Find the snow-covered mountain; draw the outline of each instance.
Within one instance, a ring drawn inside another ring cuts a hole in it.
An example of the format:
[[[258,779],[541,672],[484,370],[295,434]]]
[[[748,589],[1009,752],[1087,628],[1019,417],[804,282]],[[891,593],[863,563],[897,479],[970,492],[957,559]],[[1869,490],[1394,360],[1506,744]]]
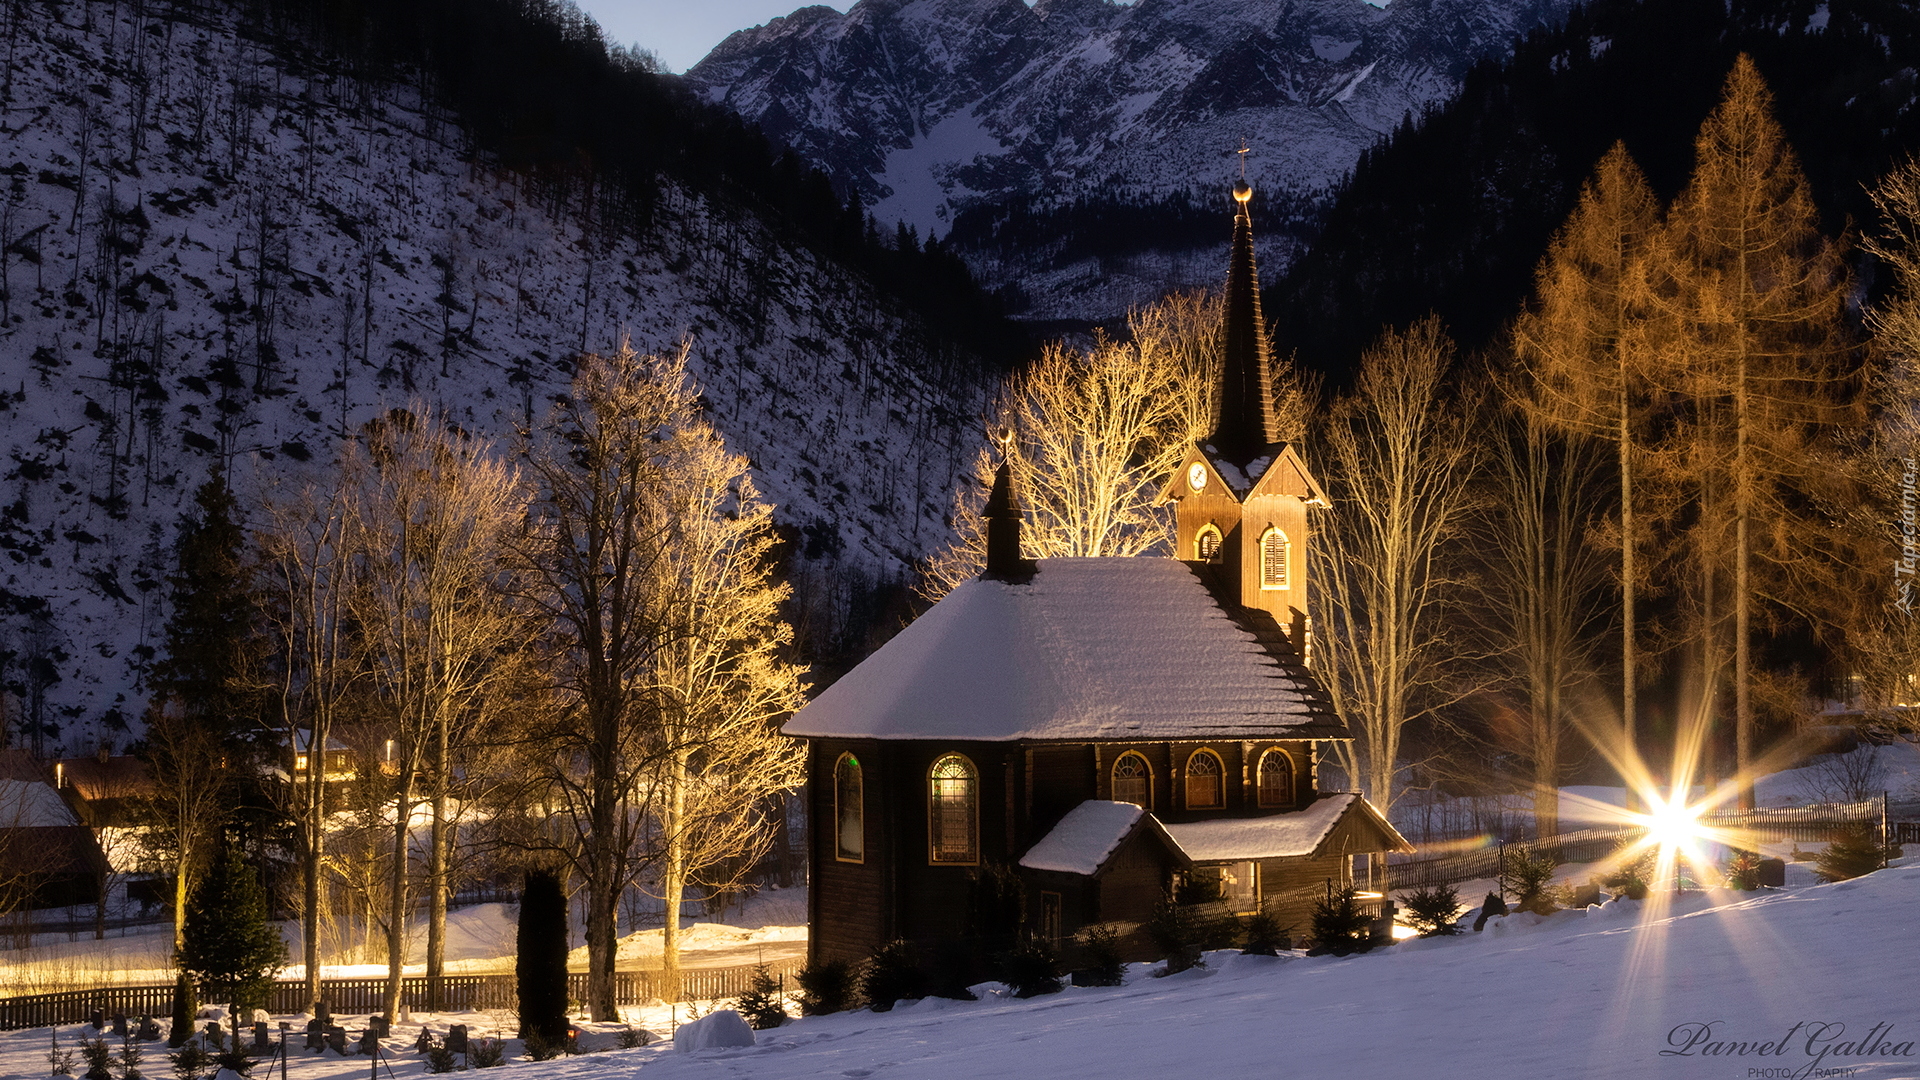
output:
[[[685,76],[705,96],[732,108],[869,200],[882,220],[904,220],[926,234],[945,234],[954,215],[969,207],[1021,198],[1066,202],[1087,196],[1145,201],[1185,192],[1221,203],[1244,139],[1253,180],[1271,206],[1312,204],[1377,140],[1426,105],[1451,95],[1474,60],[1505,53],[1515,36],[1560,18],[1572,0],[1396,0],[1382,7],[1360,0],[1041,0],[1030,7],[1021,0],[861,0],[845,15],[817,5],[729,37]],[[968,255],[996,283],[1018,282],[1038,303],[1030,317],[1106,315],[1158,276],[1214,281],[1220,264],[1213,237],[1200,258],[1149,256],[1137,265],[1083,266],[1061,273]]]
[[[983,392],[969,364],[861,278],[794,246],[752,213],[667,182],[644,230],[610,228],[578,194],[491,169],[451,116],[411,84],[360,82],[328,54],[237,21],[246,4],[27,4],[12,8],[0,128],[0,608],[0,742],[37,720],[58,726],[45,747],[123,743],[143,704],[143,671],[159,645],[176,523],[216,461],[227,459],[244,504],[269,473],[324,459],[334,440],[383,410],[419,399],[504,443],[568,384],[573,356],[631,340],[641,350],[691,349],[691,365],[729,445],[748,456],[797,552],[796,584],[828,631],[862,583],[902,576],[915,558],[943,540],[952,484],[972,453]]]

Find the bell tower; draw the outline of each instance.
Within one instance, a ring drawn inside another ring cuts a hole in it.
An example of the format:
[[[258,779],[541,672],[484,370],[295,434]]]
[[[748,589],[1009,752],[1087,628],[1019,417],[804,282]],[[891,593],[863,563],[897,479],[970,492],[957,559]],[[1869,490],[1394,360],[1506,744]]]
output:
[[[1286,628],[1295,648],[1305,655],[1307,643],[1308,509],[1329,504],[1295,447],[1280,440],[1272,390],[1272,351],[1261,310],[1249,207],[1253,192],[1243,176],[1231,189],[1236,206],[1221,334],[1222,360],[1219,381],[1213,389],[1214,425],[1211,434],[1193,444],[1164,493],[1176,503],[1176,558],[1208,564],[1228,599],[1236,596],[1240,605],[1265,611]]]

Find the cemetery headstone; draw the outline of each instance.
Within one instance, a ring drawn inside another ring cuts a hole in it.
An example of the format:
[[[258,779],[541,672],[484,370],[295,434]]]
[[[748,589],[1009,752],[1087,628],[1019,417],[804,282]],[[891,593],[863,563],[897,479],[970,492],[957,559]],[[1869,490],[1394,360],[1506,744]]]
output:
[[[464,1055],[468,1053],[468,1029],[466,1024],[455,1024],[450,1026],[445,1042],[446,1047],[450,1052]]]
[[[345,1028],[335,1025],[326,1027],[326,1038],[328,1047],[341,1056],[346,1056],[348,1052],[346,1044],[347,1033]]]
[[[269,1051],[272,1045],[269,1033],[269,1025],[265,1022],[256,1021],[253,1025],[253,1048],[257,1051]]]
[[[1760,860],[1756,873],[1756,883],[1762,887],[1783,888],[1785,884],[1785,861],[1777,858],[1766,858]]]
[[[225,1031],[222,1025],[217,1021],[209,1021],[205,1028],[205,1037],[213,1046],[217,1050],[223,1050],[225,1046]]]
[[[379,1040],[373,1028],[369,1027],[363,1033],[359,1041],[359,1049],[362,1054],[371,1055],[376,1054],[379,1048]]]
[[[332,1019],[327,1003],[323,1000],[315,1003],[315,1019],[321,1024],[323,1028],[332,1026]]]
[[[127,1016],[123,1013],[117,1013],[112,1017],[113,1033],[118,1038],[125,1039],[129,1033]]]
[[[1601,889],[1597,883],[1590,883],[1575,887],[1571,900],[1568,906],[1575,909],[1584,908],[1600,902]]]
[[[153,1041],[161,1038],[161,1030],[159,1024],[152,1017],[142,1017],[137,1031],[136,1038],[143,1041]]]
[[[415,1048],[417,1053],[427,1053],[433,1049],[435,1045],[431,1032],[423,1026],[416,1041]]]
[[[97,1031],[104,1030],[106,1023],[105,1014],[103,1010],[94,1010],[90,1016],[88,1021]]]
[[[325,1032],[326,1026],[320,1019],[316,1018],[309,1021],[306,1027],[305,1040],[305,1048],[311,1050],[319,1050],[325,1047]]]
[[[1507,906],[1499,895],[1493,892],[1489,892],[1474,923],[1473,928],[1476,933],[1482,931],[1489,918],[1507,915]]]
[[[377,1038],[385,1039],[391,1036],[390,1024],[383,1014],[375,1014],[369,1018],[369,1029],[373,1031]]]

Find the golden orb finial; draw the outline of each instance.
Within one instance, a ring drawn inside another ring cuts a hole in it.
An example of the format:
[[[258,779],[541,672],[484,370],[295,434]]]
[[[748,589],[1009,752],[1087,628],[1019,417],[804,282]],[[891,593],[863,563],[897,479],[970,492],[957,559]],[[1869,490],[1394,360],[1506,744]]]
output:
[[[1239,203],[1244,205],[1251,199],[1253,192],[1253,187],[1242,179],[1236,182],[1232,190],[1233,198]]]

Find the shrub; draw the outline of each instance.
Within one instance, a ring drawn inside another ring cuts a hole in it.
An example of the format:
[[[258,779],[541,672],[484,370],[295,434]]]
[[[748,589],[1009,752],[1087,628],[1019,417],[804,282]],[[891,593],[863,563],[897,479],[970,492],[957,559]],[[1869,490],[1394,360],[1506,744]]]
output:
[[[193,982],[186,972],[182,971],[176,974],[170,1029],[168,1039],[168,1047],[180,1047],[189,1042],[193,1035],[194,1019],[197,1009]]]
[[[1273,956],[1290,945],[1290,928],[1281,927],[1276,917],[1266,910],[1261,910],[1246,918],[1244,925],[1245,940],[1243,948],[1243,954]]]
[[[170,1055],[170,1060],[175,1074],[178,1080],[199,1080],[213,1071],[213,1056],[196,1040],[189,1040],[180,1050]]]
[[[241,1077],[250,1077],[255,1064],[254,1058],[243,1048],[240,1042],[236,1039],[232,1048],[224,1049],[213,1055],[213,1059],[216,1069],[228,1070]]]
[[[51,1076],[71,1076],[73,1068],[74,1051],[60,1046],[58,1038],[58,1026],[51,1028],[51,1045],[47,1056],[47,1060]],[[193,1076],[184,1080],[197,1080]]]
[[[1419,889],[1396,898],[1406,914],[1407,921],[1424,937],[1448,935],[1458,932],[1454,924],[1462,906],[1456,889],[1451,885],[1439,885]]]
[[[1617,894],[1633,900],[1645,900],[1650,888],[1650,880],[1656,871],[1657,857],[1654,852],[1648,851],[1632,861],[1624,862],[1614,871],[1601,879],[1601,884],[1608,889],[1618,890]]]
[[[645,1030],[629,1027],[625,1027],[618,1034],[618,1043],[621,1049],[631,1049],[645,1046],[648,1042],[648,1034]]]
[[[80,1042],[80,1051],[88,1067],[84,1074],[85,1080],[112,1080],[111,1068],[113,1054],[102,1037]]]
[[[129,1035],[123,1038],[123,1044],[118,1055],[121,1072],[121,1080],[144,1080],[144,1074],[138,1069],[143,1056],[143,1049],[136,1039]]]
[[[473,1068],[487,1068],[501,1065],[504,1058],[504,1047],[499,1039],[483,1039],[469,1041],[468,1062]]]
[[[1365,951],[1369,944],[1371,918],[1358,906],[1356,888],[1347,886],[1316,902],[1312,915],[1312,933],[1318,949],[1340,956],[1357,951]]]
[[[737,999],[738,1010],[748,1021],[751,1027],[757,1030],[777,1028],[788,1018],[781,996],[779,984],[765,963],[756,966],[749,989]]]
[[[1848,829],[1835,838],[1818,857],[1815,871],[1824,881],[1831,882],[1849,879],[1873,872],[1881,867],[1885,853],[1874,839],[1870,827],[1856,826]]]
[[[527,1041],[530,1054],[535,1040],[558,1051],[566,1039],[568,998],[567,987],[567,917],[566,902],[558,876],[549,871],[535,870],[526,874],[517,927],[516,977],[520,1020],[519,1036]]]
[[[822,1015],[844,1011],[854,1007],[856,1000],[855,977],[851,965],[844,961],[833,960],[808,965],[797,974],[796,979],[801,988],[800,1002],[803,1015]]]
[[[1125,967],[1119,950],[1117,933],[1110,924],[1100,923],[1085,928],[1078,934],[1086,964],[1080,981],[1093,986],[1118,986],[1124,983]]]
[[[553,1039],[547,1038],[536,1031],[525,1036],[524,1043],[527,1056],[534,1061],[547,1061],[559,1057],[565,1050],[565,1038]]]
[[[1157,949],[1165,955],[1167,962],[1165,974],[1173,974],[1200,963],[1199,954],[1204,928],[1194,912],[1170,897],[1156,905],[1143,928]]]
[[[1544,852],[1537,855],[1530,855],[1523,851],[1508,851],[1503,858],[1501,879],[1507,890],[1516,895],[1515,910],[1528,911],[1543,915],[1556,911],[1562,894],[1552,883],[1559,864],[1553,856]]]
[[[946,937],[939,942],[938,954],[928,972],[928,993],[932,996],[954,1000],[972,1001],[978,998],[969,988],[972,983],[981,981],[975,976],[982,966],[976,962],[974,942],[958,937]]]
[[[1756,853],[1740,851],[1734,853],[1724,872],[1725,882],[1729,888],[1740,891],[1752,891],[1759,888],[1758,874],[1761,860]]]
[[[861,976],[861,990],[869,1006],[876,1012],[889,1011],[897,1001],[923,998],[927,995],[928,974],[919,966],[911,944],[897,939],[880,947],[865,963]]]
[[[1060,992],[1062,985],[1057,957],[1051,945],[1043,939],[1035,938],[1002,957],[999,966],[1001,979],[1013,992],[1014,997],[1023,999]]]

